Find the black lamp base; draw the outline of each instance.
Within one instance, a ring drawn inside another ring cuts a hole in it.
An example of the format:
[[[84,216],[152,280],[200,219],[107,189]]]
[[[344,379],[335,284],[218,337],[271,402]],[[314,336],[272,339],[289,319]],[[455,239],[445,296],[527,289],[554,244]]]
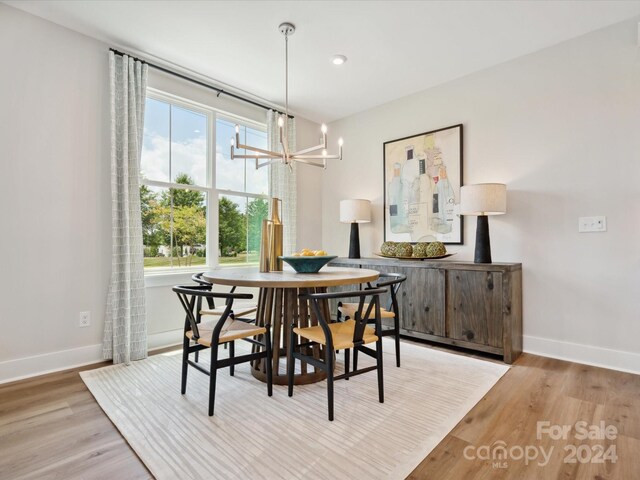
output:
[[[490,244],[489,229],[488,216],[484,215],[479,215],[477,218],[476,237],[474,263],[492,263]]]
[[[350,237],[349,254],[349,258],[357,259],[361,258],[360,255],[359,229],[358,222],[352,222],[351,225]]]

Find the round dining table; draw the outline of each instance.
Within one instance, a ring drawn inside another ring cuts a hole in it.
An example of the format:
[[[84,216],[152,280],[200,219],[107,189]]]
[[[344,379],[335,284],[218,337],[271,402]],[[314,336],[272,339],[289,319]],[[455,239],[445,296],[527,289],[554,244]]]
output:
[[[287,384],[286,363],[280,360],[291,361],[287,357],[290,328],[293,323],[302,328],[317,325],[318,320],[308,302],[297,297],[301,293],[325,293],[328,287],[341,287],[366,283],[377,280],[379,276],[379,271],[359,268],[324,267],[317,273],[298,273],[285,267],[284,271],[261,272],[249,268],[212,270],[203,274],[203,278],[215,285],[259,288],[258,305],[256,315],[256,324],[260,326],[270,324],[273,337],[273,356],[272,361],[273,383],[281,385]],[[322,380],[327,377],[323,372],[303,362],[293,378],[296,385],[312,383]],[[265,358],[252,363],[251,370],[254,377],[266,382]],[[329,302],[325,300],[321,307],[322,316],[327,320],[331,318]],[[322,358],[323,352],[319,346],[314,346],[312,351],[314,358]]]

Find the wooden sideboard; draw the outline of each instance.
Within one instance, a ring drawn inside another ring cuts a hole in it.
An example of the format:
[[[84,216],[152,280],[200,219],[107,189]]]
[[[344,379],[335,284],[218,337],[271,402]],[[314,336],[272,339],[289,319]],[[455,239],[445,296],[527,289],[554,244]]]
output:
[[[364,258],[358,259],[338,258],[331,262],[331,266],[359,267],[386,272],[395,272],[405,274],[407,278],[399,293],[400,327],[403,335],[495,354],[501,355],[506,363],[513,363],[522,352],[522,269],[520,263],[501,263],[479,264],[446,260],[403,260],[383,258]]]

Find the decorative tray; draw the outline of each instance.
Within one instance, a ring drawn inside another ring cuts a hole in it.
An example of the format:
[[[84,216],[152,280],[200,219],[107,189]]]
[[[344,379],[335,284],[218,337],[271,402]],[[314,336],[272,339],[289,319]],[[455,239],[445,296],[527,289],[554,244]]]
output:
[[[374,255],[386,258],[392,258],[408,260],[425,260],[442,259],[456,254],[458,252],[448,253],[444,254],[444,255],[428,257],[417,257],[409,256],[411,257],[385,255],[379,252],[374,252]]]

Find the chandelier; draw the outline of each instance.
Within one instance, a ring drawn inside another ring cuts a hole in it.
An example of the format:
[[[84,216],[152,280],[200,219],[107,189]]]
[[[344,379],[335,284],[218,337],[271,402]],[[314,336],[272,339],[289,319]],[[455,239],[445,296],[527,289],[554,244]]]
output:
[[[272,151],[246,145],[240,143],[240,130],[239,125],[235,125],[235,140],[231,138],[231,159],[255,159],[255,169],[279,162],[289,166],[294,162],[325,168],[327,159],[342,159],[342,150],[343,140],[339,139],[339,151],[337,155],[328,155],[327,150],[327,127],[323,123],[321,127],[322,139],[319,145],[291,152],[288,143],[288,124],[285,120],[289,118],[288,105],[288,37],[295,32],[295,26],[290,23],[282,23],[278,28],[285,38],[285,114],[278,117],[280,152]],[[235,153],[236,147],[252,153],[240,155]]]

